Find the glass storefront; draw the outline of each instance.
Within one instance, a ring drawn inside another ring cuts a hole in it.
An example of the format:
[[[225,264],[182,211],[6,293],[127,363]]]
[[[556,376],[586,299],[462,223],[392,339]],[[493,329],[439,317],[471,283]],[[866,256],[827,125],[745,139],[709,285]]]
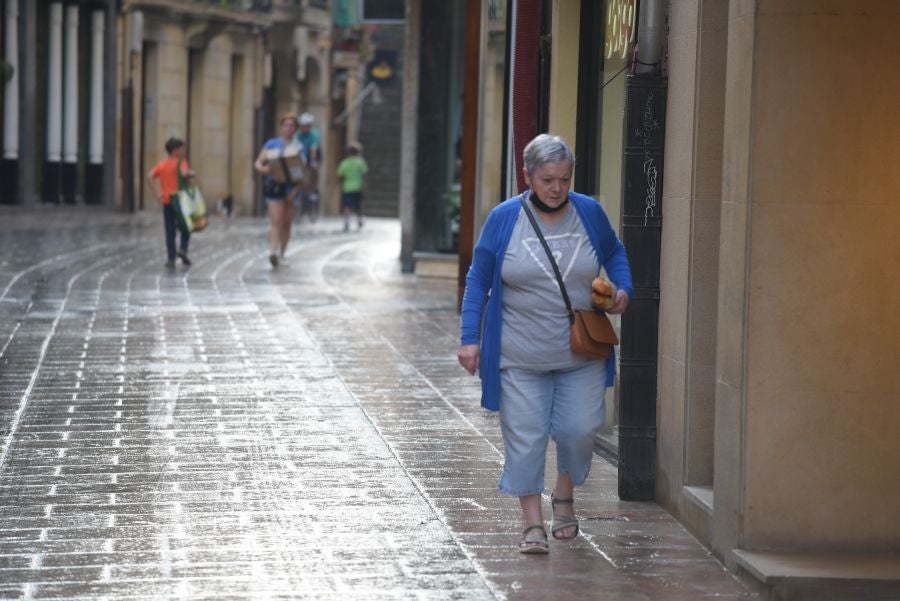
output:
[[[601,203],[617,233],[621,238],[623,146],[626,72],[630,70],[637,23],[637,0],[605,0],[582,4],[581,44],[579,60],[584,65],[580,72],[579,88],[587,91],[579,104],[578,127],[578,169],[576,175],[576,190],[591,195]],[[607,418],[600,436],[601,446],[614,455],[618,445],[616,433],[618,422],[618,396],[616,388],[608,390],[606,400]],[[621,321],[616,315],[612,321],[619,330]]]
[[[475,231],[479,232],[490,210],[509,195],[505,176],[509,171],[504,165],[504,160],[508,153],[504,153],[504,119],[507,114],[505,87],[506,81],[508,31],[507,33],[508,0],[490,0],[482,4],[482,30],[479,96],[479,114],[478,167],[476,191]]]

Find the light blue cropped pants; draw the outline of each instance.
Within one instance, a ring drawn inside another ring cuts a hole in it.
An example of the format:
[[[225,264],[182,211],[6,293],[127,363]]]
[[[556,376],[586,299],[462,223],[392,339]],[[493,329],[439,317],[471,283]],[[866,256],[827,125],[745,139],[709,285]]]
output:
[[[558,474],[568,474],[575,486],[583,484],[589,474],[596,434],[605,419],[606,361],[592,361],[572,369],[540,372],[517,369],[500,370],[500,415],[505,461],[498,489],[507,495],[522,496],[543,493],[545,462],[548,437],[552,437],[556,445]]]

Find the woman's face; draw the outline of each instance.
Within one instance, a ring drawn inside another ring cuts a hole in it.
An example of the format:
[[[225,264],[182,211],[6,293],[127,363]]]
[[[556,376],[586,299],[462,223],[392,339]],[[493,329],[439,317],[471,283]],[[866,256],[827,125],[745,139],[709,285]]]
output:
[[[297,126],[292,120],[288,119],[284,119],[281,124],[281,134],[282,138],[287,139],[293,138],[297,130]]]
[[[533,192],[547,205],[554,208],[562,204],[566,199],[570,188],[573,169],[570,161],[548,162],[536,168],[533,173],[529,173],[524,167],[523,170],[526,182]]]

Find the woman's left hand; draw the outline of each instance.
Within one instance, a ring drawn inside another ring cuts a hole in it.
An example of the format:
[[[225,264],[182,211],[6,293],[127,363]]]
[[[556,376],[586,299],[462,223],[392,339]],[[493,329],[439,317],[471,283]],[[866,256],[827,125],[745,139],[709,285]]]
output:
[[[480,366],[480,344],[469,344],[467,345],[461,345],[458,350],[458,361],[463,368],[471,375],[474,375],[478,370]]]
[[[630,299],[627,293],[620,289],[616,293],[614,305],[605,311],[607,314],[621,314],[625,312],[629,303]]]

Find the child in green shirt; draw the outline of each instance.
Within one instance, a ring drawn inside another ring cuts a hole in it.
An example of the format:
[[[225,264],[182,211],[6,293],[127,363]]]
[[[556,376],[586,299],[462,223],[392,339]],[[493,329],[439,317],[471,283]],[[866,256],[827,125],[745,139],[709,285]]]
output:
[[[363,224],[361,209],[362,192],[365,184],[365,175],[368,170],[367,162],[361,156],[362,146],[357,142],[351,142],[346,151],[347,156],[340,163],[337,170],[337,174],[341,181],[342,201],[342,213],[344,217],[344,232],[349,231],[350,225],[350,214],[356,212],[358,227],[362,228]]]

